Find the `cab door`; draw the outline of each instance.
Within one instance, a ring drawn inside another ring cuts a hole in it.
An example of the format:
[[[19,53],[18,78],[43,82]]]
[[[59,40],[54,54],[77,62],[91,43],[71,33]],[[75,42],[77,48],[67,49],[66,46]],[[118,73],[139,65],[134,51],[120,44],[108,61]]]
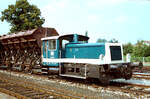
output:
[[[47,58],[47,40],[46,40],[44,41],[43,42],[42,47],[43,45],[42,50],[43,56],[42,54],[43,58]]]
[[[47,58],[51,59],[55,59],[59,58],[59,41],[55,39],[51,39],[49,40],[48,41],[47,55]],[[50,66],[58,66],[59,64],[54,62],[53,63],[49,63]]]

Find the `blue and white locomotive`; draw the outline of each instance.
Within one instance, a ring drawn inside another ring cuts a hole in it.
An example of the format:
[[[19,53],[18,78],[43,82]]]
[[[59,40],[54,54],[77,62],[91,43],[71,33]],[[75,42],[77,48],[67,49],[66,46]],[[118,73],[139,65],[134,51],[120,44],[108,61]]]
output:
[[[123,51],[122,44],[118,43],[88,43],[88,39],[90,38],[82,35],[74,34],[69,34],[71,35],[55,36],[43,38],[42,39],[42,72],[45,73],[50,73],[53,71],[58,71],[59,75],[62,76],[79,78],[83,79],[92,78],[97,78],[103,83],[108,84],[110,80],[118,78],[122,78],[129,79],[132,77],[132,69],[137,65],[134,65],[129,62],[125,62],[123,59]]]

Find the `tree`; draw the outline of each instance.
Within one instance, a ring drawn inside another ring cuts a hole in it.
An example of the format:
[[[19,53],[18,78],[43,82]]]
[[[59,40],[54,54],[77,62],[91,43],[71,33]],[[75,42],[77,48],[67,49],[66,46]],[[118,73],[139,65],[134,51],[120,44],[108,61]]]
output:
[[[28,1],[26,0],[16,0],[16,1],[15,5],[9,5],[8,8],[1,12],[2,14],[1,19],[0,17],[1,21],[5,21],[4,20],[8,22],[9,24],[10,22],[11,27],[10,31],[11,33],[19,31],[27,30],[39,27],[41,27],[45,20],[45,19],[41,17],[41,14],[40,9],[39,9],[34,5],[30,5]]]
[[[126,55],[129,53],[132,54],[133,52],[133,50],[134,46],[130,43],[126,43],[128,44],[124,44],[123,47],[123,54]]]
[[[118,43],[118,39],[117,41],[115,38],[112,39],[108,42],[113,43]]]
[[[101,43],[108,42],[106,41],[108,40],[99,38],[97,41],[97,43]]]
[[[133,50],[133,55],[137,57],[146,57],[150,55],[150,54],[149,51],[150,53],[149,49],[150,49],[148,45],[147,46],[143,40],[140,41],[137,41],[137,42]]]
[[[150,45],[146,47],[145,56],[146,57],[150,56]]]

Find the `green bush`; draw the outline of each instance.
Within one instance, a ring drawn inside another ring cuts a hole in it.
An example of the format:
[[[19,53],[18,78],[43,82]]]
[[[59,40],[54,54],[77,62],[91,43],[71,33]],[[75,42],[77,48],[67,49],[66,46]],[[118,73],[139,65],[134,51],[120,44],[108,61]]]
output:
[[[146,62],[150,62],[150,55],[149,57],[147,57],[143,60]]]
[[[131,62],[144,62],[142,61],[146,62],[150,62],[150,56],[148,57],[131,57]]]

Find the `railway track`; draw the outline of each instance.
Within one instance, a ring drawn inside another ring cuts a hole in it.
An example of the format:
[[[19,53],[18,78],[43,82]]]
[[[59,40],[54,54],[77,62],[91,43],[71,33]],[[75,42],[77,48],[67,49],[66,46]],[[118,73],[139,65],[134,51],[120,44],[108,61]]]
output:
[[[142,76],[149,76],[150,78],[150,73],[133,73],[133,75]]]
[[[11,81],[11,83],[6,80],[2,79],[0,79],[0,91],[2,91],[2,92],[18,98],[19,99],[30,99],[28,98],[37,99],[43,98],[47,99],[45,98],[50,99],[51,97],[55,97],[54,96],[53,94],[50,94],[40,91],[34,89],[26,86],[15,83],[12,83]]]
[[[17,98],[18,99],[84,99],[85,97],[73,94],[69,92],[66,93],[65,90],[61,90],[56,88],[48,88],[48,86],[42,86],[29,82],[25,81],[21,81],[17,79],[12,78],[4,75],[0,75],[0,91],[4,93],[8,94]]]
[[[111,85],[109,87],[115,88],[114,87],[120,90],[127,92],[132,92],[133,93],[134,92],[139,93],[142,94],[140,93],[145,94],[150,94],[150,90],[146,91],[147,89],[150,89],[150,85],[146,85],[133,83],[117,82],[118,83],[114,82],[111,82]],[[146,90],[144,90],[145,88]],[[117,86],[119,87],[116,87]]]
[[[70,92],[63,89],[53,88],[52,88],[47,85],[41,85],[35,84],[31,82],[24,80],[26,81],[22,81],[18,79],[17,80],[17,76],[15,80],[12,76],[8,77],[5,75],[0,74],[0,81],[5,82],[5,83],[6,84],[2,83],[2,87],[4,85],[12,85],[16,86],[17,85],[20,89],[17,90],[21,90],[26,89],[23,91],[24,93],[21,93],[21,91],[17,92],[10,90],[8,91],[12,91],[13,96],[15,95],[16,98],[21,97],[20,99],[34,98],[38,99],[43,96],[47,97],[45,99],[52,99],[50,98],[59,99],[79,99],[86,99],[84,98],[91,99],[88,95],[88,97],[81,94],[70,93]],[[77,87],[79,85],[82,86],[88,86],[93,88],[97,90],[102,89],[114,92],[121,92],[126,93],[143,96],[146,95],[150,98],[149,96],[150,92],[150,86],[135,84],[119,82],[115,82],[111,81],[109,86],[103,86],[97,81],[92,81],[81,80],[77,81],[77,79],[62,79],[57,76],[55,77],[50,77],[49,79],[52,81],[64,82],[68,83],[68,82]],[[38,78],[42,80],[46,79],[49,76],[38,75],[34,75],[21,73],[15,72],[15,73],[19,75],[18,78],[19,78],[20,75],[27,75],[26,78],[28,78],[28,76],[33,76],[38,79]],[[25,94],[27,89],[27,95],[31,94],[31,96],[26,96]],[[4,89],[8,90],[8,89],[4,87]],[[1,87],[1,82],[0,84],[0,89]],[[7,87],[10,88],[12,87]],[[93,98],[96,99],[98,98]],[[30,91],[31,89],[31,93]],[[4,93],[6,93],[5,91]],[[7,94],[9,94],[8,92]],[[43,99],[45,98],[41,98]],[[16,83],[17,82],[19,83]],[[76,85],[77,83],[77,86]],[[21,86],[23,87],[20,87]],[[37,97],[39,98],[36,98]]]
[[[132,77],[135,78],[139,79],[143,79],[150,80],[150,73],[134,73]]]
[[[141,70],[137,69],[132,70],[135,72],[144,73],[150,73],[150,66],[144,66]]]
[[[150,85],[146,85],[133,83],[118,82],[111,81],[110,84],[111,85],[106,86],[102,86],[98,81],[90,82],[86,81],[88,82],[81,82],[79,83],[85,84],[89,86],[92,86],[94,88],[101,88],[102,87],[106,90],[116,91],[120,92],[133,94],[138,95],[144,96],[145,95],[150,98]]]

